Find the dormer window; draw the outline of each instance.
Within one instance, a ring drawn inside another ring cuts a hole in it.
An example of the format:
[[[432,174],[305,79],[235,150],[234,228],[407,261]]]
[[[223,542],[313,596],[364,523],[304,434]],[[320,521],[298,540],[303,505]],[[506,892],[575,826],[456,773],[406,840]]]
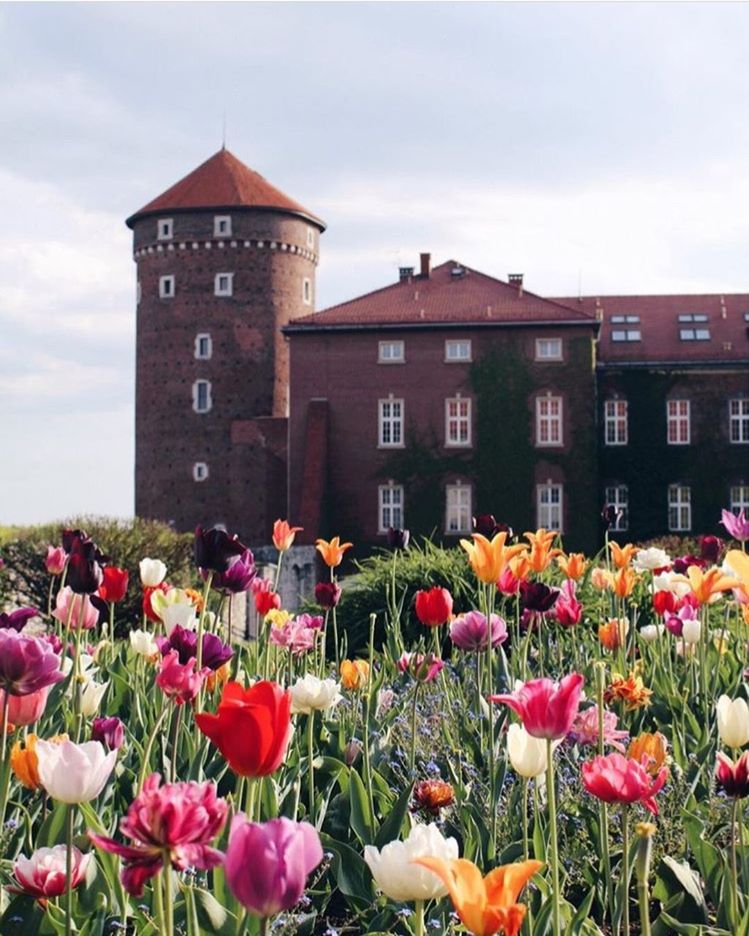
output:
[[[230,236],[232,233],[232,221],[231,216],[214,216],[214,237],[221,237]]]
[[[173,238],[173,219],[169,218],[170,219],[158,219],[157,224],[157,240],[168,240]]]

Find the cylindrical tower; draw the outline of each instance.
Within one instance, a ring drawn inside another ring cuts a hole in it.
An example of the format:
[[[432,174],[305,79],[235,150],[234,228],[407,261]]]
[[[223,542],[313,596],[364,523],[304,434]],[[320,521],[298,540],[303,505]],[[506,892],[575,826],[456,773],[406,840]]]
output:
[[[314,311],[316,265],[323,222],[277,189],[223,148],[191,173],[126,220],[134,235],[134,258],[137,265],[136,460],[136,515],[171,521],[180,530],[190,530],[197,524],[223,523],[253,543],[267,542],[272,519],[285,513],[286,424],[288,393],[288,352],[280,328],[291,320]]]

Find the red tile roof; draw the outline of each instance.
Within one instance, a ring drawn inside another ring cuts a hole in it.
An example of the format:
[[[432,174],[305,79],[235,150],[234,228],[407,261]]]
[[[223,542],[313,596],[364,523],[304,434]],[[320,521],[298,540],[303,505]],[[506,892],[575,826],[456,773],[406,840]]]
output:
[[[379,326],[451,324],[558,323],[584,323],[595,325],[595,318],[586,310],[574,308],[546,299],[451,260],[434,268],[428,278],[417,275],[317,313],[295,319],[287,328],[290,332],[322,327]]]
[[[259,174],[248,167],[227,150],[223,148],[190,173],[131,216],[126,222],[131,228],[135,220],[149,214],[203,208],[223,208],[248,207],[285,210],[311,219],[324,230],[325,224],[305,208],[269,183]]]
[[[580,301],[574,298],[561,298],[554,300],[586,313],[603,317],[599,335],[598,358],[600,363],[637,362],[656,362],[669,363],[749,360],[749,319],[749,294],[708,294],[704,295],[666,295],[585,297]],[[681,329],[708,329],[710,340],[683,340],[680,336]],[[640,331],[641,340],[612,341],[612,331]],[[707,315],[707,321],[679,321],[679,315]],[[639,322],[613,322],[612,317],[639,317]]]

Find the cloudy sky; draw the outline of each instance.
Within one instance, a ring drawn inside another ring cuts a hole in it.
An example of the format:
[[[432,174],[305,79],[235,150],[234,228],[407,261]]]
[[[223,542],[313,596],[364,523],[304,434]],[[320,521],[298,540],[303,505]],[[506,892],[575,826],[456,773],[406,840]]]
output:
[[[467,3],[35,4],[5,2],[0,7],[0,384],[3,451],[0,473],[0,523],[42,522],[84,512],[126,516],[133,512],[134,268],[124,218],[219,149],[225,112],[228,146],[237,156],[327,221],[318,276],[318,302],[322,308],[394,280],[397,264],[414,265],[420,250],[431,250],[436,263],[452,257],[497,276],[524,271],[528,288],[545,295],[605,293],[749,290],[749,71],[745,65],[749,6],[742,4],[475,4]]]

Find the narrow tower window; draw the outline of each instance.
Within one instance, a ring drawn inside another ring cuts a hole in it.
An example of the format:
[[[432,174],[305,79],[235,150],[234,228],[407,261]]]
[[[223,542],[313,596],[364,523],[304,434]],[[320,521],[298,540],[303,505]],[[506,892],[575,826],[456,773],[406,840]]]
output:
[[[196,413],[206,413],[210,411],[212,405],[211,384],[208,380],[196,380],[193,385],[193,408]]]
[[[167,275],[159,277],[159,294],[160,298],[173,298],[175,294],[175,275]]]
[[[173,219],[169,218],[170,219],[158,219],[157,224],[157,240],[168,240],[173,238]]]
[[[195,339],[195,344],[194,355],[197,360],[209,360],[212,356],[212,340],[209,333],[199,333]]]
[[[233,273],[219,273],[215,275],[214,288],[214,295],[218,296],[229,297],[233,295]]]
[[[207,463],[203,462],[196,462],[193,466],[193,479],[197,482],[205,481],[209,475],[209,471]]]
[[[214,236],[219,237],[228,236],[232,234],[232,220],[230,216],[214,216]]]
[[[312,293],[311,280],[305,277],[303,280],[303,303],[310,305],[312,301]]]

